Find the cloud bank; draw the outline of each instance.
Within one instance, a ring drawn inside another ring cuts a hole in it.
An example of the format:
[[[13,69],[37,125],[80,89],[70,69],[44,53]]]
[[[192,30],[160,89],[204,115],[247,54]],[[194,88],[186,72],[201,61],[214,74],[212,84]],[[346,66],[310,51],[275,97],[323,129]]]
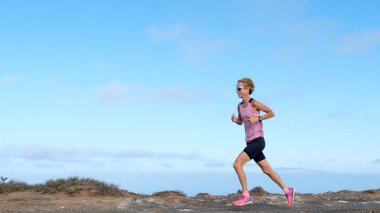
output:
[[[195,152],[182,153],[176,152],[159,152],[146,149],[140,150],[124,148],[122,149],[109,149],[105,147],[95,147],[75,145],[36,143],[31,144],[17,145],[5,145],[0,148],[0,158],[3,162],[7,161],[10,166],[21,163],[23,166],[36,167],[59,167],[72,168],[81,167],[85,168],[89,166],[101,168],[126,168],[142,170],[159,169],[164,169],[169,166],[177,169],[185,165],[194,165],[194,168],[198,167],[208,168],[224,167],[226,164],[224,160],[209,158]]]

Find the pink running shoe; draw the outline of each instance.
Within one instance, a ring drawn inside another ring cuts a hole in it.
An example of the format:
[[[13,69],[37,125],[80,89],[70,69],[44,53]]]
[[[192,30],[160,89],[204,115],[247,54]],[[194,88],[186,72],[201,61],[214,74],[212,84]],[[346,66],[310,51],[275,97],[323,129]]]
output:
[[[287,198],[288,206],[289,207],[291,207],[293,203],[295,194],[295,189],[293,188],[288,187],[289,192],[287,193],[285,193],[285,197]]]
[[[252,199],[250,197],[244,196],[242,195],[239,199],[233,202],[233,205],[239,206],[243,206],[247,204],[252,203]]]

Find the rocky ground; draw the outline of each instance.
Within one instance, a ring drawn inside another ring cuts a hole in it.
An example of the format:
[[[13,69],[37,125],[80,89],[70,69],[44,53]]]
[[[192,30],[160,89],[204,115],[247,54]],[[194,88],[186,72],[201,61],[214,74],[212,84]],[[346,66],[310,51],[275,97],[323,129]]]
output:
[[[318,194],[296,194],[295,202],[291,208],[286,207],[286,201],[283,195],[267,193],[260,187],[250,190],[254,203],[241,207],[232,206],[231,202],[238,198],[239,194],[235,193],[224,196],[215,196],[205,193],[201,193],[195,196],[189,196],[177,191],[167,191],[155,193],[151,195],[144,195],[132,193],[99,183],[77,179],[76,182],[57,183],[45,184],[42,188],[41,184],[38,189],[29,187],[9,190],[3,186],[0,190],[0,212],[73,212],[77,213],[82,212],[107,212],[111,213],[128,212],[253,212],[362,212],[380,212],[380,189],[375,190],[357,191],[348,191],[330,192]]]
[[[226,196],[213,196],[203,193],[193,197],[188,197],[178,192],[163,192],[152,195],[139,195],[126,192],[122,195],[114,196],[99,196],[93,195],[89,190],[83,190],[70,195],[66,193],[43,194],[32,191],[7,193],[0,195],[0,212],[240,212],[252,211],[259,212],[365,212],[380,212],[380,190],[363,191],[359,192],[343,191],[334,193],[312,194],[297,194],[295,203],[290,209],[286,207],[286,202],[283,195],[264,193],[251,193],[254,203],[243,207],[232,206],[231,202],[238,198],[239,194],[233,194]]]

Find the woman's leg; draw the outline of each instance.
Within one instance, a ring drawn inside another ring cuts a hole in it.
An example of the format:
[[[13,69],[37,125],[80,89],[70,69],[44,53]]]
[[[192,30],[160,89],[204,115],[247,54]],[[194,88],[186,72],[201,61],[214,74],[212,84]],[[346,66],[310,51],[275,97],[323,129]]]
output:
[[[271,167],[268,162],[265,159],[258,162],[257,163],[261,168],[263,172],[269,176],[284,192],[287,199],[288,205],[288,207],[291,207],[293,203],[295,194],[295,189],[293,188],[288,188],[283,182],[280,177]]]
[[[250,159],[250,158],[244,151],[239,154],[234,163],[233,166],[237,174],[242,187],[242,190],[243,194],[246,194],[250,193],[248,191],[247,185],[245,171],[244,173],[243,167]]]
[[[288,192],[288,188],[287,187],[281,179],[279,175],[272,169],[270,165],[267,161],[266,159],[265,159],[258,162],[257,163],[265,174],[266,174],[282,189],[285,193]]]

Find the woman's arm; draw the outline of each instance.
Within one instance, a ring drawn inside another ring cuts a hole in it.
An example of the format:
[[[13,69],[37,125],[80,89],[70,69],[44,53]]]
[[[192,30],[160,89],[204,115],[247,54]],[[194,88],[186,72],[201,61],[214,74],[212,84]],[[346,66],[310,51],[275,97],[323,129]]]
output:
[[[262,120],[268,119],[274,117],[275,115],[275,113],[268,107],[256,100],[254,100],[252,104],[253,106],[254,107],[260,110],[261,111],[265,112],[265,114],[261,116]],[[258,122],[258,117],[257,120]]]
[[[242,125],[243,121],[242,121],[239,108],[239,103],[237,107],[238,113],[238,117],[237,117],[233,114],[231,118],[232,121],[239,125]]]

